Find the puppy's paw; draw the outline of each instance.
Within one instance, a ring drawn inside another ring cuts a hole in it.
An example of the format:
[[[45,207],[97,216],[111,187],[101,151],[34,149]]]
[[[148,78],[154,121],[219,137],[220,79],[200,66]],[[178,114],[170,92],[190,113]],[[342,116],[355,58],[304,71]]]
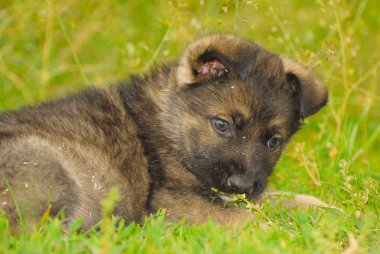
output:
[[[341,209],[330,205],[313,196],[301,194],[294,194],[287,192],[267,192],[262,195],[258,201],[259,203],[268,202],[272,205],[280,205],[284,207],[287,207],[291,210],[298,208],[305,210],[309,208],[316,208],[314,209],[323,208],[329,208],[336,209],[342,211]]]
[[[301,194],[296,194],[293,199],[287,200],[283,200],[283,205],[290,208],[292,210],[298,207],[305,210],[306,209],[316,207],[314,208],[325,207],[330,207],[329,205],[317,198],[313,196]]]

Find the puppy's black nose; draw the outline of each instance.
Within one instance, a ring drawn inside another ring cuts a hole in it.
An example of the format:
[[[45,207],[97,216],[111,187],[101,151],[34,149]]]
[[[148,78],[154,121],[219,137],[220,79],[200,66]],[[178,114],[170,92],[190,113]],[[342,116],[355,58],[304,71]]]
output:
[[[245,192],[249,192],[252,190],[254,181],[248,176],[246,175],[233,175],[228,179],[228,183],[232,189],[234,189],[241,193]]]

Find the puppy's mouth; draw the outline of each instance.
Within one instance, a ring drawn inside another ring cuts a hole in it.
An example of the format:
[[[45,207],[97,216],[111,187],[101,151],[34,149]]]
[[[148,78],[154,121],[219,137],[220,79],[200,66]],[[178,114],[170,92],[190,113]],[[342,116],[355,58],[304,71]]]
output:
[[[244,194],[247,199],[254,201],[265,189],[268,178],[266,174],[253,170],[247,170],[243,167],[235,166],[237,165],[229,162],[227,167],[219,163],[213,167],[214,171],[208,171],[209,173],[214,172],[216,173],[207,178],[211,181],[203,182],[206,192],[210,191],[210,187],[218,193],[223,194],[230,196],[236,194]]]

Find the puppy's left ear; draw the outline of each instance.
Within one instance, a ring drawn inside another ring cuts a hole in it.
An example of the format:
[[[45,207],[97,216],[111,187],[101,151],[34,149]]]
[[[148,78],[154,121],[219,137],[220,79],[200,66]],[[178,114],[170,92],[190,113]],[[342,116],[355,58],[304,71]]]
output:
[[[321,81],[314,76],[311,70],[300,64],[287,59],[283,59],[284,67],[285,72],[287,80],[290,84],[296,90],[299,97],[300,107],[300,114],[301,118],[305,118],[318,112],[323,106],[327,104],[328,100],[328,92],[326,88]]]

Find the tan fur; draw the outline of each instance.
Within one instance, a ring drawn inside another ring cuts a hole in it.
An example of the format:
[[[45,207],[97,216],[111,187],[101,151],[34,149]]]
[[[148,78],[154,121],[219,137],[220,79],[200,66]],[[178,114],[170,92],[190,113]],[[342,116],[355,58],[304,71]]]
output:
[[[227,209],[216,205],[211,205],[209,200],[201,197],[190,192],[184,192],[170,191],[167,189],[163,189],[158,191],[155,199],[153,200],[152,205],[156,210],[162,207],[166,207],[166,215],[168,220],[175,221],[179,221],[185,218],[187,223],[194,224],[204,223],[210,220],[217,224],[227,226],[236,226],[239,228],[243,227],[248,221],[254,219],[254,215],[247,210],[238,208],[231,208]]]

